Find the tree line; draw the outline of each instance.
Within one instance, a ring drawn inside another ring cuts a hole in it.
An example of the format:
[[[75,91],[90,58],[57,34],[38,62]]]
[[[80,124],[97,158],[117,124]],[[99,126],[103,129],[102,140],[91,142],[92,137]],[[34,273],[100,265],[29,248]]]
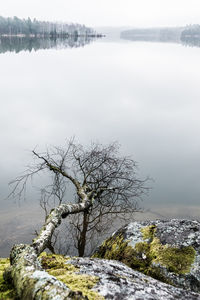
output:
[[[191,24],[193,25],[188,25],[184,27],[154,28],[137,28],[130,30],[122,31],[121,33],[121,37],[122,39],[126,39],[134,41],[143,41],[166,42],[181,43],[187,46],[193,46],[200,47],[200,24]]]
[[[121,38],[136,41],[150,41],[169,42],[179,42],[181,33],[183,29],[182,27],[171,27],[167,28],[163,27],[159,28],[160,27],[156,28],[137,28],[130,30],[128,30],[121,32]]]
[[[73,36],[78,36],[85,35],[87,36],[96,35],[93,29],[89,28],[84,25],[76,24],[72,24],[74,23],[69,24],[61,22],[38,21],[35,17],[32,21],[30,18],[25,19],[21,19],[15,16],[11,18],[12,17],[7,18],[0,16],[0,36],[6,35],[13,36],[19,35],[32,36],[60,36],[58,37],[66,36],[64,37]]]
[[[198,24],[194,24],[192,25],[187,25],[183,31],[182,32],[181,37],[181,41],[184,45],[194,47],[192,46],[199,47],[200,47],[200,25]]]
[[[191,36],[200,36],[200,25],[198,24],[194,24],[192,25],[187,25],[183,31],[182,30],[182,35],[181,35],[182,37]]]

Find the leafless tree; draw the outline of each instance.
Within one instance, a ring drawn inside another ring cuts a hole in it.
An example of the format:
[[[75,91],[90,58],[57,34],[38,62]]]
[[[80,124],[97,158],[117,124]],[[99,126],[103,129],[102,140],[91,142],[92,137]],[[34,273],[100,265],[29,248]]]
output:
[[[92,251],[92,243],[99,235],[104,233],[110,229],[116,220],[130,218],[130,214],[138,210],[138,200],[147,190],[146,183],[147,179],[139,179],[136,172],[137,168],[136,162],[130,157],[120,156],[118,143],[113,143],[105,146],[98,143],[93,143],[88,147],[84,147],[70,139],[65,148],[55,147],[49,149],[44,153],[39,153],[35,150],[32,152],[35,159],[34,164],[28,168],[24,175],[13,181],[14,187],[13,192],[21,195],[29,179],[36,174],[47,171],[52,175],[50,184],[42,188],[42,194],[41,205],[47,217],[51,208],[68,202],[78,204],[89,201],[90,205],[79,214],[70,217],[71,236],[78,251],[78,256],[83,256],[86,249],[87,242],[90,241],[90,246],[88,251]],[[68,183],[71,183],[75,191],[73,199],[67,199]],[[53,250],[53,243],[49,240],[49,249]],[[64,219],[65,214],[61,215]]]
[[[34,158],[36,159],[34,164],[28,168],[25,174],[13,181],[14,186],[11,195],[15,194],[22,195],[29,179],[38,174],[46,171],[52,175],[52,180],[51,184],[45,187],[48,196],[43,203],[47,204],[50,199],[59,199],[59,203],[48,213],[48,209],[44,224],[34,240],[28,245],[22,244],[13,246],[10,253],[10,259],[11,265],[4,273],[4,278],[13,284],[20,300],[35,299],[41,297],[45,294],[45,299],[53,299],[51,295],[60,294],[62,299],[75,299],[76,293],[67,288],[66,285],[54,277],[50,278],[41,267],[38,257],[49,245],[56,228],[61,224],[62,219],[68,216],[82,213],[83,222],[77,225],[80,236],[78,236],[78,246],[80,250],[80,254],[83,254],[88,230],[93,222],[94,226],[102,226],[95,221],[102,219],[107,208],[111,209],[109,213],[104,216],[126,214],[136,209],[136,201],[146,190],[146,180],[139,180],[135,172],[136,168],[135,163],[130,157],[119,157],[119,147],[115,143],[107,146],[103,146],[99,144],[92,144],[91,147],[86,149],[70,140],[67,146],[66,150],[59,148],[48,149],[44,154],[33,151]],[[63,203],[64,196],[67,182],[70,182],[74,187],[76,195],[72,201],[76,203]]]

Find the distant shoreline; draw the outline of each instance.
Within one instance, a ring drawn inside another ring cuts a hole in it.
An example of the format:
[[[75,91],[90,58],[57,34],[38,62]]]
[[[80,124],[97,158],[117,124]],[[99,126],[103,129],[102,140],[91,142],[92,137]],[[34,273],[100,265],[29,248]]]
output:
[[[200,27],[199,23],[194,25],[188,25],[184,27],[173,27],[141,28],[136,28],[129,30],[122,31],[120,35],[121,38],[124,39],[132,40],[137,41],[137,40],[144,41],[148,41],[155,40],[153,41],[172,42],[188,42],[188,41],[200,39]]]

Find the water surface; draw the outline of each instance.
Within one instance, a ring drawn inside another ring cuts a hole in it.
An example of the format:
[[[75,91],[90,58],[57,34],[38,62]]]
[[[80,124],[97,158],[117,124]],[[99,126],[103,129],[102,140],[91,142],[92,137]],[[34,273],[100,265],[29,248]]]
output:
[[[92,140],[104,143],[109,143],[116,140],[122,145],[122,152],[131,156],[138,162],[140,176],[148,175],[154,179],[150,193],[140,205],[150,212],[136,217],[138,218],[177,217],[189,217],[194,218],[199,216],[200,176],[200,141],[199,137],[200,125],[199,113],[200,109],[200,89],[199,85],[200,71],[200,48],[187,47],[180,44],[121,41],[113,41],[100,40],[81,47],[59,47],[46,49],[32,48],[30,52],[22,48],[18,51],[4,51],[0,55],[0,80],[1,102],[0,118],[1,136],[0,161],[0,203],[1,207],[0,228],[0,256],[7,255],[8,248],[15,242],[30,242],[36,224],[42,223],[43,217],[38,204],[39,194],[28,194],[26,202],[17,203],[12,199],[4,200],[9,191],[8,182],[18,175],[32,159],[30,151],[37,146],[38,151],[44,149],[48,145],[63,145],[66,139],[75,135],[80,143],[87,144]]]

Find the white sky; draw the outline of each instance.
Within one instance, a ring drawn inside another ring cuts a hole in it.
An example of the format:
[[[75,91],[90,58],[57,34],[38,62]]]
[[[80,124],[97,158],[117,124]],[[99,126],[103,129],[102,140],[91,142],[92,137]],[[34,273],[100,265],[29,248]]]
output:
[[[61,21],[83,23],[90,26],[134,26],[138,27],[142,26],[146,27],[155,26],[173,26],[200,23],[200,0],[0,0],[0,15],[5,16],[31,17],[32,18],[36,17],[41,20],[57,20]]]

